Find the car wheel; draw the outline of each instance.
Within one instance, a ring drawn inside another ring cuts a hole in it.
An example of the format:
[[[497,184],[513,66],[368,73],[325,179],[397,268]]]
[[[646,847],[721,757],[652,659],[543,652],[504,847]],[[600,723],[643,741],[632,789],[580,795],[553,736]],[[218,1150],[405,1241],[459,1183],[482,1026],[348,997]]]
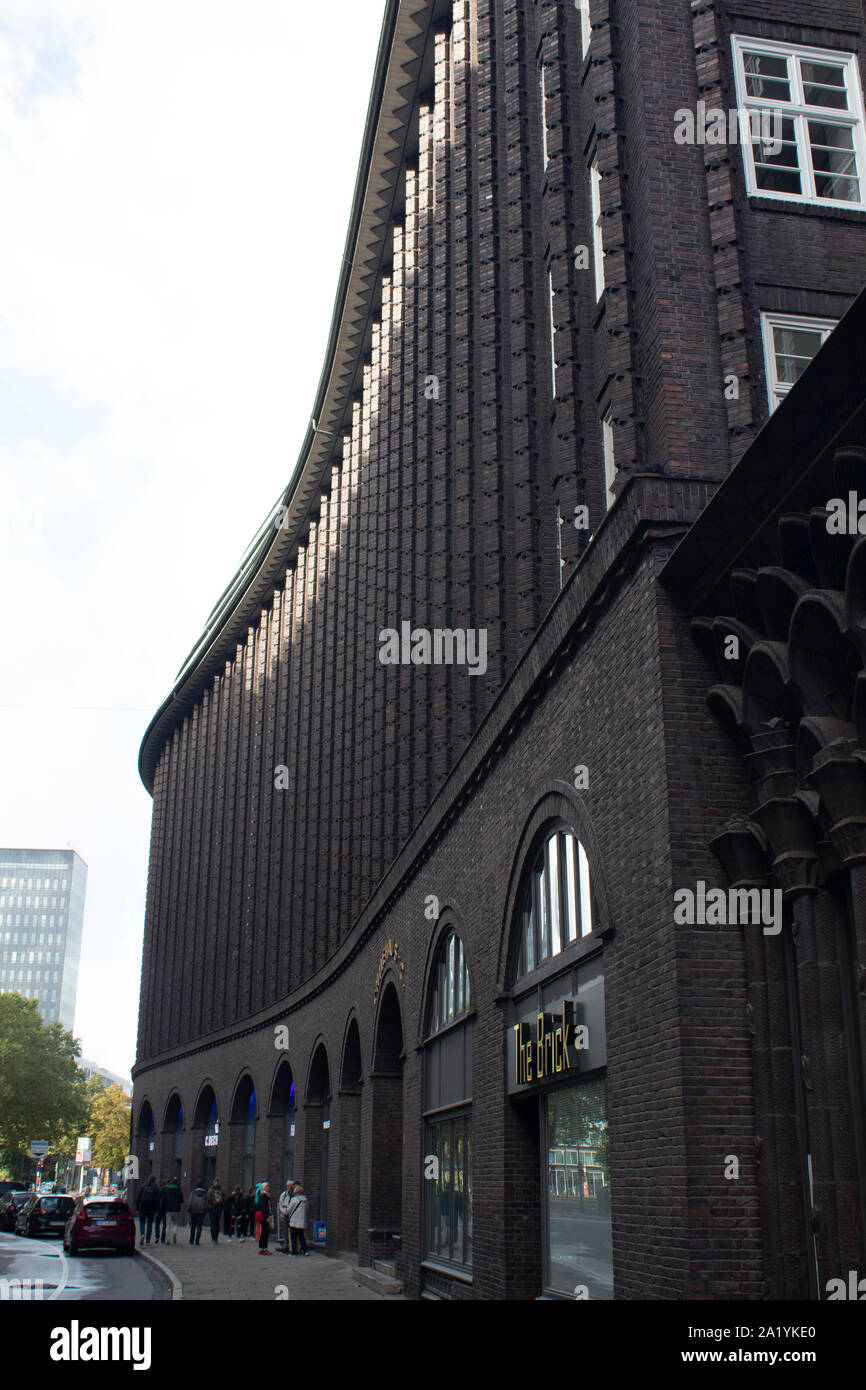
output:
[[[79,1252],[79,1247],[72,1242],[70,1242],[69,1247],[69,1256],[77,1256]]]

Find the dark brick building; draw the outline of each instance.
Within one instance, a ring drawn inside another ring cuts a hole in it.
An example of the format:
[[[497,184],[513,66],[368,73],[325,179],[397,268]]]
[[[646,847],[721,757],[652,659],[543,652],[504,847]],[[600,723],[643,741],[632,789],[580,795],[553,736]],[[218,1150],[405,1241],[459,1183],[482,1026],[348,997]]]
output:
[[[139,765],[154,802],[134,1112],[138,1156],[193,1180],[218,1170],[224,1184],[301,1177],[331,1250],[393,1260],[409,1294],[432,1297],[823,1298],[828,1280],[866,1265],[864,1070],[864,655],[865,568],[857,536],[829,537],[827,501],[861,485],[864,445],[866,143],[859,59],[866,35],[862,0],[759,0],[601,0],[532,4],[522,0],[390,0],[386,14],[330,343],[310,429],[280,507],[268,518],[144,738]],[[758,921],[676,920],[678,893],[754,892],[777,912]],[[738,112],[723,144],[716,113]]]

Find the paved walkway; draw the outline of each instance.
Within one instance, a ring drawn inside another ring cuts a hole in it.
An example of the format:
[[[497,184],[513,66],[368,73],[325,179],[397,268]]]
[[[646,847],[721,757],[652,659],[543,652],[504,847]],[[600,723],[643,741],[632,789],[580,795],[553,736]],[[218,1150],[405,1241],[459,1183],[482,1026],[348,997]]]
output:
[[[255,1239],[228,1240],[221,1234],[217,1244],[213,1244],[208,1231],[203,1232],[200,1246],[190,1246],[186,1227],[179,1231],[177,1244],[142,1246],[137,1241],[138,1255],[150,1258],[176,1280],[174,1297],[186,1300],[263,1300],[403,1301],[394,1297],[386,1299],[353,1281],[350,1266],[344,1260],[326,1257],[322,1251],[311,1251],[309,1258],[284,1256],[271,1240],[271,1256],[259,1255]]]

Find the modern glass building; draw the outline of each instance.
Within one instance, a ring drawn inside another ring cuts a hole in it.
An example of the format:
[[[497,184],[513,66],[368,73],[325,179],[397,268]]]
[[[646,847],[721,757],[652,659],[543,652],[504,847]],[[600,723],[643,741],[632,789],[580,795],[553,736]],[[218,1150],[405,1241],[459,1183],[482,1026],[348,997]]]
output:
[[[0,854],[0,992],[15,992],[38,999],[42,1016],[46,1023],[60,1022],[68,1031],[73,1028],[82,936],[87,865],[73,850],[1,849]]]

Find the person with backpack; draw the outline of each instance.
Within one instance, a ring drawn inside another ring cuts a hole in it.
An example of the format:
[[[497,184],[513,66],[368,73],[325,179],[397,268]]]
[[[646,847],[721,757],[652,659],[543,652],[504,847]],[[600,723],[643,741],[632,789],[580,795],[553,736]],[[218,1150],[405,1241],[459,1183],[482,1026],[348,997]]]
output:
[[[140,1229],[140,1241],[147,1245],[151,1244],[154,1217],[158,1215],[160,1206],[160,1191],[155,1176],[151,1175],[143,1189],[139,1192],[136,1203],[136,1209],[139,1215]]]
[[[219,1178],[215,1178],[207,1193],[207,1203],[210,1220],[212,1243],[218,1243],[221,1211],[224,1203],[224,1195]]]
[[[307,1215],[308,1199],[304,1193],[302,1184],[295,1182],[293,1196],[288,1206],[288,1215],[291,1237],[292,1249],[291,1256],[309,1255],[305,1234]]]
[[[268,1248],[268,1242],[270,1230],[270,1221],[271,1209],[269,1184],[265,1182],[260,1185],[258,1193],[258,1209],[256,1214],[257,1220],[261,1219],[259,1242],[259,1254],[270,1255],[271,1253]]]
[[[208,1210],[207,1195],[203,1185],[199,1183],[195,1187],[189,1201],[188,1207],[190,1222],[190,1244],[200,1245],[201,1233],[205,1215]]]
[[[179,1215],[183,1202],[183,1195],[179,1184],[176,1178],[172,1178],[162,1189],[161,1196],[162,1243],[167,1243],[166,1232],[170,1233],[171,1243],[177,1243],[177,1229],[179,1222]]]

